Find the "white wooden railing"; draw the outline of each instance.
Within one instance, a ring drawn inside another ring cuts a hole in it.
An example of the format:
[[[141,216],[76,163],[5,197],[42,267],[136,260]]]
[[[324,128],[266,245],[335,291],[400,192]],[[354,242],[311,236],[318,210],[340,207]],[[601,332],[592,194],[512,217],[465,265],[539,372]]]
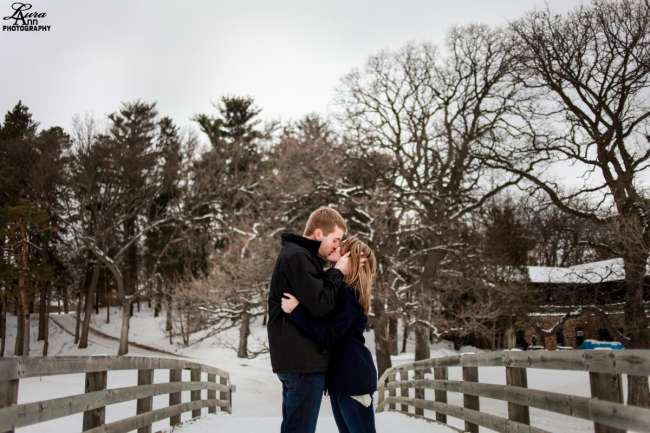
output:
[[[498,432],[519,433],[549,433],[540,426],[531,426],[528,408],[532,407],[594,422],[594,432],[599,433],[618,433],[630,430],[637,432],[650,432],[650,409],[623,404],[622,376],[650,376],[650,350],[576,350],[572,351],[509,351],[459,355],[430,359],[397,366],[386,370],[379,381],[377,411],[390,410],[424,417],[424,410],[435,412],[435,420],[447,425],[447,416],[464,419],[465,431],[477,433],[479,425]],[[569,370],[589,372],[591,397],[586,397],[531,389],[527,387],[527,369]],[[479,397],[501,400],[508,404],[508,419],[480,411]],[[504,367],[505,385],[479,383],[479,367]],[[463,406],[452,405],[447,402],[447,392],[463,393]],[[448,367],[462,367],[462,381],[448,380]],[[425,399],[425,389],[434,390],[433,400]],[[433,377],[424,375],[432,373]]]
[[[78,427],[80,431],[96,433],[103,432],[120,433],[137,429],[139,433],[150,433],[154,422],[169,418],[172,426],[180,423],[182,413],[192,411],[192,417],[201,416],[201,409],[207,407],[209,413],[216,413],[217,409],[231,414],[233,387],[228,372],[209,366],[181,359],[121,356],[68,356],[62,357],[18,358],[0,359],[0,432],[12,432],[17,428],[39,423],[83,412],[83,424]],[[68,374],[85,373],[85,393],[61,398],[17,404],[21,378]],[[137,400],[136,415],[124,419],[105,424],[105,406],[133,400]],[[137,370],[137,385],[107,390],[107,374],[117,370]],[[153,411],[153,396],[169,394],[169,406]],[[153,383],[154,370],[169,370],[169,383]],[[190,391],[191,401],[181,403],[181,391]],[[190,370],[191,380],[182,382],[182,370]],[[207,399],[200,398],[202,389],[207,389]]]

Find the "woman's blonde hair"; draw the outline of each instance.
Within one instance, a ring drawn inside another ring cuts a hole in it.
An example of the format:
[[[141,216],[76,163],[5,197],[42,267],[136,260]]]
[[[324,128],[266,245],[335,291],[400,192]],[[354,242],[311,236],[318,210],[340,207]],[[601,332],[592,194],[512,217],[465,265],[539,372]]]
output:
[[[352,235],[344,241],[341,247],[341,255],[350,252],[350,270],[349,274],[345,276],[344,281],[355,289],[360,304],[364,313],[368,313],[370,308],[372,289],[377,266],[374,251],[366,244]],[[366,258],[365,263],[361,263],[361,258]]]

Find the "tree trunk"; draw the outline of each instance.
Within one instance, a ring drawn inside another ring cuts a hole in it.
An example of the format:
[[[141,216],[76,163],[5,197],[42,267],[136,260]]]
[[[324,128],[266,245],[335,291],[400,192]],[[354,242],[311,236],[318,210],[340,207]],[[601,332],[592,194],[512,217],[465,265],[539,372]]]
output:
[[[415,325],[415,361],[422,360],[430,358],[429,331],[429,329],[422,326]]]
[[[29,357],[30,335],[30,319],[28,307],[24,309],[28,312],[26,312],[21,309],[17,318],[18,322],[17,335],[15,349],[15,356]]]
[[[262,326],[266,327],[266,326],[268,322],[268,302],[264,302],[263,305],[264,305],[263,309],[264,307],[263,321]],[[271,285],[267,286],[267,294],[270,290],[270,286]],[[266,297],[262,296],[260,297],[263,299]]]
[[[109,285],[107,279],[103,279],[104,289],[104,295],[106,310],[106,323],[109,324],[110,322],[110,298]]]
[[[2,338],[0,345],[0,357],[4,357],[6,344],[6,336],[7,300],[7,287],[2,287],[0,294],[1,297],[0,302],[0,335]]]
[[[162,281],[160,277],[156,279],[155,288],[156,286],[156,288],[154,296],[155,298],[154,311],[154,317],[159,317],[160,313],[162,309],[163,296],[162,285]]]
[[[39,304],[39,325],[38,332],[37,341],[42,341],[45,339],[46,327],[46,313],[48,309],[46,304],[47,292],[47,284],[42,284],[41,286]]]
[[[101,284],[101,278],[102,274],[101,269],[98,275],[98,280],[94,287],[94,295],[93,297],[94,301],[94,305],[95,315],[99,315],[100,311],[100,307],[103,290],[100,290]]]
[[[391,368],[392,364],[390,356],[388,329],[388,322],[385,311],[383,296],[382,292],[377,291],[372,300],[372,306],[374,313],[374,325],[375,345],[378,375],[381,376],[387,369]]]
[[[14,356],[18,356],[22,355],[23,341],[24,320],[24,316],[20,308],[16,317],[16,336],[14,344]]]
[[[15,349],[15,356],[29,356],[30,334],[29,301],[28,249],[27,236],[26,230],[23,228],[19,239],[18,246],[17,262],[19,271],[18,286],[18,315],[17,334]]]
[[[627,251],[624,260],[626,293],[625,318],[626,333],[630,336],[629,348],[642,349],[650,349],[650,339],[648,325],[648,320],[645,313],[644,296],[644,283],[648,254],[634,251]],[[650,390],[647,376],[634,376],[628,375],[628,396],[627,400],[629,405],[645,407],[650,407]]]
[[[122,320],[118,353],[118,356],[124,355],[128,353],[128,344],[129,324],[130,320],[129,314],[131,307],[131,303],[127,298],[122,300]]]
[[[169,338],[169,343],[173,345],[173,337],[172,332],[173,328],[172,317],[173,311],[172,298],[169,286],[166,289],[166,304],[167,309],[166,314],[166,332],[168,332]]]
[[[5,350],[6,330],[6,293],[8,290],[8,282],[4,280],[0,282],[0,340],[0,358],[4,357]],[[5,245],[6,241],[4,236],[0,238],[0,265],[7,262],[7,259],[5,257]]]
[[[95,264],[93,271],[91,282],[87,287],[85,304],[83,325],[82,327],[80,340],[78,346],[80,348],[87,348],[90,323],[93,307],[93,301],[94,300],[100,272],[100,268],[99,264]]]
[[[76,344],[79,342],[80,332],[81,314],[82,312],[83,296],[80,288],[78,301],[77,302],[76,310],[75,327],[75,334],[74,343]]]
[[[248,304],[245,302],[243,306],[243,310],[241,320],[239,337],[238,358],[248,358],[248,354],[247,347],[248,339],[250,332],[250,317],[248,309]]]
[[[409,334],[410,332],[410,328],[408,325],[407,320],[403,319],[404,326],[403,333],[401,353],[405,353]]]
[[[47,356],[49,348],[49,328],[50,302],[51,292],[50,285],[49,281],[46,285],[45,300],[44,298],[45,304],[45,313],[43,319],[43,328],[44,332],[43,339],[44,343],[43,344],[43,349],[42,356]]]
[[[65,315],[69,313],[69,295],[66,286],[61,286],[63,301]]]
[[[426,291],[421,289],[418,294],[419,296],[420,304],[415,312],[417,318],[419,318],[423,323],[416,322],[414,326],[415,344],[415,361],[427,359],[430,357],[430,345],[429,340],[430,330],[429,326],[424,325],[429,322],[430,314],[430,309],[422,301],[426,299]],[[440,261],[435,261],[436,265]]]
[[[398,321],[396,317],[391,317],[388,322],[389,342],[390,355],[398,355]]]
[[[179,313],[178,311],[180,328],[183,343],[187,347],[189,343],[189,330],[190,316],[189,309],[186,304],[185,306],[187,313],[186,326],[183,325],[183,312],[179,307]]]
[[[133,295],[137,289],[137,276],[138,254],[138,242],[133,242],[128,248],[125,254],[123,277],[125,294],[128,295]],[[136,226],[136,217],[130,217],[125,221],[124,226],[125,234],[124,232],[125,239],[131,239],[135,236]]]

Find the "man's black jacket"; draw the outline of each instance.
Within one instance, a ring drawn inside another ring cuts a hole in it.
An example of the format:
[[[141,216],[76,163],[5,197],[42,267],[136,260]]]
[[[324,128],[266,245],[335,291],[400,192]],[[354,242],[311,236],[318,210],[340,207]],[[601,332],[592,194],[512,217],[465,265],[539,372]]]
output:
[[[326,350],[319,348],[317,344],[299,332],[295,326],[283,313],[281,309],[282,293],[287,292],[295,296],[311,316],[319,319],[332,311],[336,303],[339,288],[343,286],[343,274],[337,269],[322,270],[325,262],[317,253],[321,242],[285,232],[282,236],[282,248],[276,262],[272,276],[268,302],[269,319],[267,326],[272,368],[275,373],[311,373],[327,371],[330,355]]]

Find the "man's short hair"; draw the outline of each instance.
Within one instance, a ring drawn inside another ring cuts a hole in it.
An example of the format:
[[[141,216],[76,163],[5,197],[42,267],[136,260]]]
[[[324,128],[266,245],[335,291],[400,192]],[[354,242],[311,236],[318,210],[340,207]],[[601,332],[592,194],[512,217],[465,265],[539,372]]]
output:
[[[312,235],[316,229],[321,229],[324,235],[327,235],[334,231],[337,226],[347,233],[347,226],[343,218],[337,210],[324,206],[317,209],[311,213],[307,221],[303,235],[306,237]]]

